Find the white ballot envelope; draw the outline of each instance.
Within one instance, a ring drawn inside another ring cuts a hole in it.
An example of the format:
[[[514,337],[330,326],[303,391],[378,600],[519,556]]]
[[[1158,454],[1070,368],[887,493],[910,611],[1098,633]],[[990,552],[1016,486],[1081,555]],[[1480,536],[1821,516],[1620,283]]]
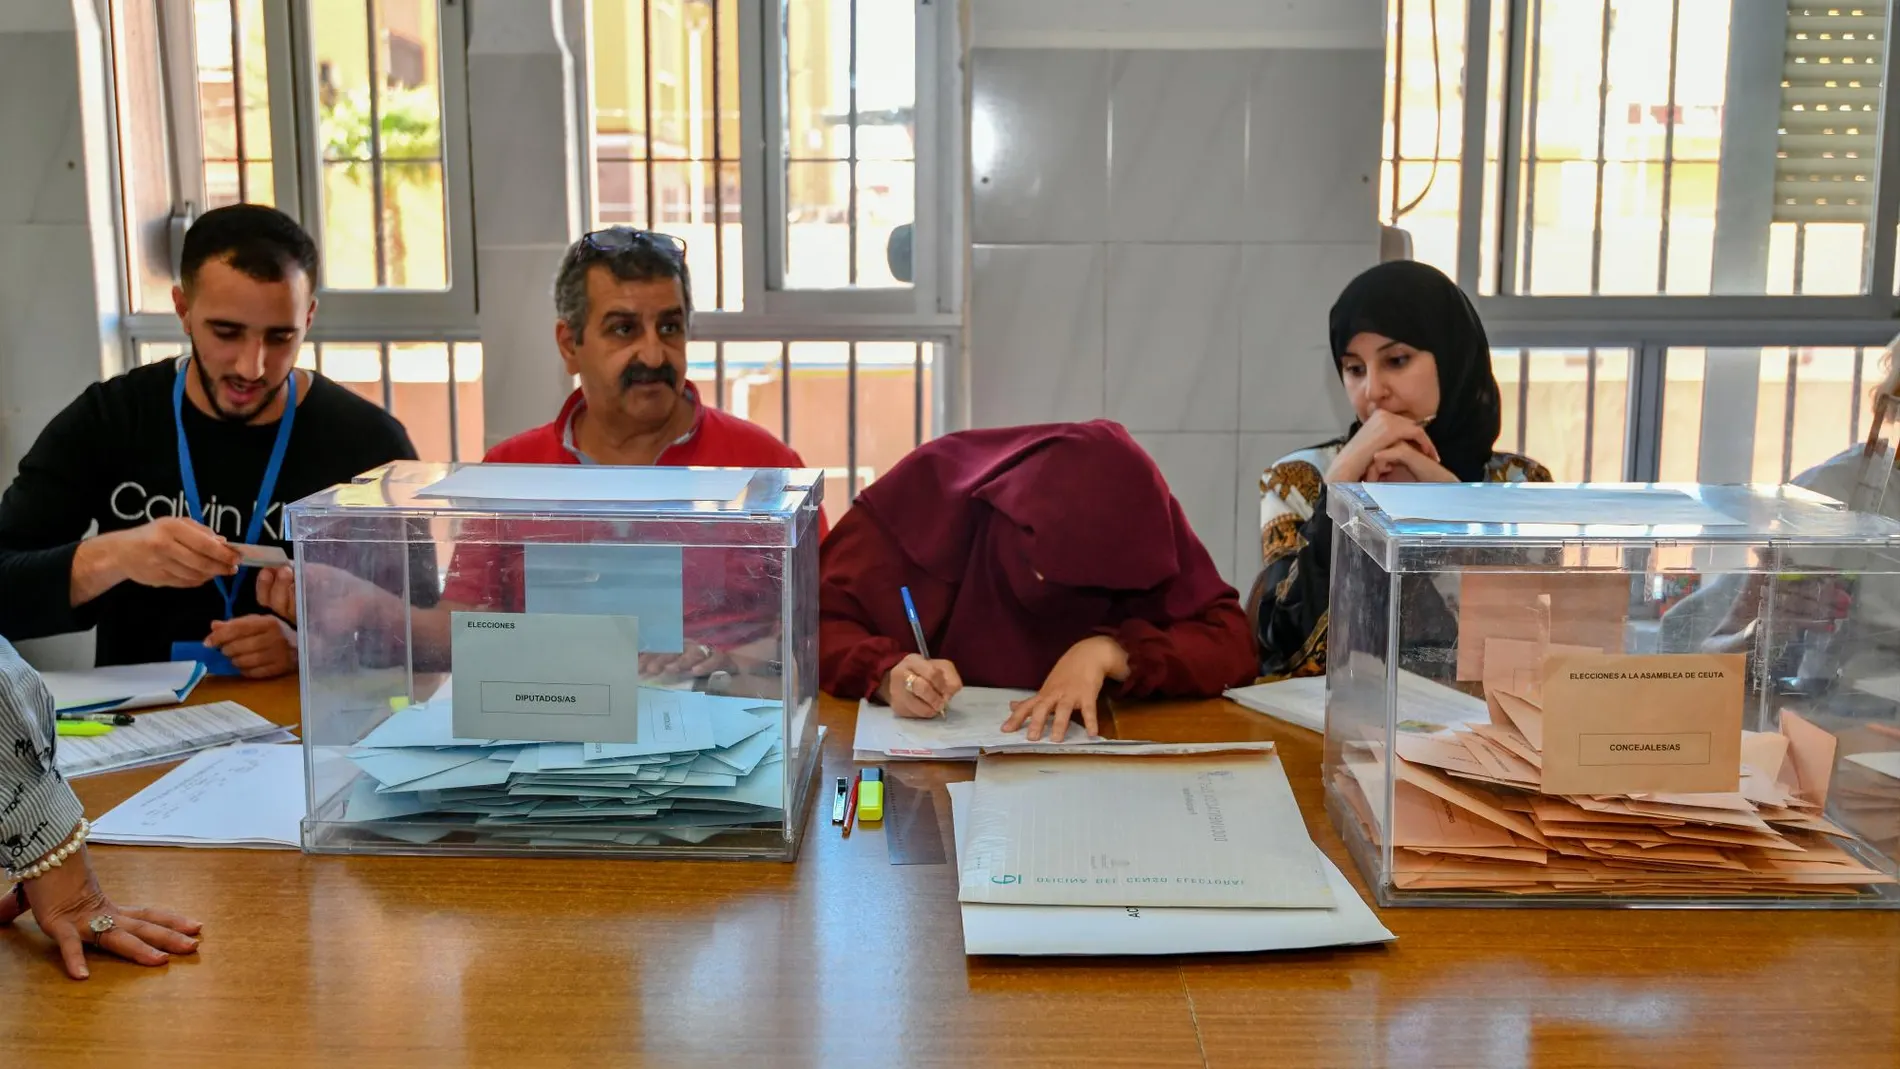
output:
[[[1276,753],[1255,752],[1183,756],[1004,755],[980,758],[966,848],[960,857],[960,901],[1002,904],[1329,908],[1335,901]]]
[[[622,616],[516,613],[454,612],[451,617],[453,735],[463,739],[507,739],[584,743],[640,743],[638,718],[639,670],[637,620]]]

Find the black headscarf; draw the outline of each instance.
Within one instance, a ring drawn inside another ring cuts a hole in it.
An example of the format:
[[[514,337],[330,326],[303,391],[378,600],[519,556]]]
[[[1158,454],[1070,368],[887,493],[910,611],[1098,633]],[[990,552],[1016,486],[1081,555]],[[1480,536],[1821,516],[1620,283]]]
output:
[[[1438,269],[1416,261],[1390,261],[1366,271],[1349,283],[1330,311],[1329,326],[1331,347],[1337,371],[1352,339],[1360,333],[1377,333],[1433,355],[1440,389],[1439,408],[1426,430],[1440,455],[1440,462],[1464,482],[1481,482],[1501,429],[1500,392],[1492,367],[1489,343],[1478,315],[1463,291]],[[1360,430],[1356,421],[1348,437]]]

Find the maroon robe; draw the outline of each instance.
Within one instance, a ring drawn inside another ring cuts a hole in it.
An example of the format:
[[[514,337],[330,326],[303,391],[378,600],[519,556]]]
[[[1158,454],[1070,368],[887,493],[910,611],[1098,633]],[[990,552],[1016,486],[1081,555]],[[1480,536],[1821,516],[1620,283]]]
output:
[[[1113,636],[1126,652],[1131,674],[1111,692],[1121,696],[1211,697],[1255,677],[1255,647],[1235,591],[1223,581],[1152,460],[1117,423],[1099,421],[961,432],[926,443],[865,490],[821,547],[820,638],[821,686],[843,699],[870,696],[901,657],[917,651],[900,591],[910,587],[932,656],[953,661],[967,685],[1038,689],[1061,656],[1077,642],[1095,635]]]

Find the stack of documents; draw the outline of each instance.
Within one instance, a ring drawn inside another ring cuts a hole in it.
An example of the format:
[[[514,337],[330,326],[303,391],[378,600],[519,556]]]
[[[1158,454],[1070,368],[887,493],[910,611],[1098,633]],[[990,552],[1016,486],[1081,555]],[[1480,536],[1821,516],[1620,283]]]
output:
[[[966,951],[972,954],[1069,954],[1170,953],[1280,949],[1386,941],[1392,938],[1308,835],[1272,744],[1253,743],[1179,756],[1098,756],[1051,752],[983,757],[974,785],[952,785]]]
[[[1004,732],[1000,727],[1011,715],[1010,703],[1035,696],[1032,691],[966,686],[953,697],[941,715],[927,720],[898,717],[890,707],[863,700],[860,704],[853,746],[856,761],[880,761],[888,759],[974,760],[984,751],[1017,747],[1029,743],[1023,730]],[[1068,744],[1104,741],[1088,734],[1079,717],[1071,721],[1063,740],[1041,739]]]
[[[298,848],[300,844],[300,825],[305,809],[305,774],[303,749],[299,746],[246,744],[202,751],[100,818],[93,826],[91,841],[105,844],[210,847]]]
[[[196,661],[172,661],[146,664],[111,666],[80,671],[58,671],[43,673],[42,678],[53,696],[57,710],[63,712],[108,712],[176,704],[184,701],[206,673],[205,665]]]
[[[137,714],[134,723],[102,735],[59,738],[56,750],[56,767],[68,778],[138,767],[177,759],[201,750],[237,742],[279,742],[294,739],[290,732],[235,702],[218,703]]]
[[[1391,834],[1393,886],[1410,890],[1481,890],[1527,894],[1852,894],[1894,878],[1865,865],[1828,838],[1850,834],[1824,817],[1837,740],[1799,716],[1784,710],[1778,733],[1741,731],[1744,667],[1741,656],[1603,654],[1595,650],[1493,638],[1484,645],[1483,672],[1489,718],[1432,732],[1398,732],[1389,756],[1380,740],[1348,740],[1331,784],[1374,843]],[[1388,767],[1392,776],[1390,828],[1385,827]]]
[[[641,687],[637,705],[638,743],[568,743],[454,738],[451,694],[397,711],[346,752],[358,772],[343,802],[341,822],[375,822],[372,832],[416,843],[432,842],[462,831],[550,846],[611,842],[645,846],[670,840],[699,843],[733,827],[780,824],[785,797],[784,749],[778,701]]]

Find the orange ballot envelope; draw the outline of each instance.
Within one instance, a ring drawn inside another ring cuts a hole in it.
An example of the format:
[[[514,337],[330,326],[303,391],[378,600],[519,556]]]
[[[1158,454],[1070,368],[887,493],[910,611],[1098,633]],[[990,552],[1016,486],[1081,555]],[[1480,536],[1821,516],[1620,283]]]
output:
[[[1546,660],[1542,685],[1542,790],[1547,794],[1572,795],[1733,793],[1740,789],[1742,721],[1745,686],[1745,655],[1685,654],[1650,655],[1564,654]]]
[[[1494,571],[1474,568],[1463,573],[1460,585],[1457,678],[1462,681],[1492,681],[1487,665],[1490,652],[1487,639],[1534,639],[1538,644],[1573,645],[1612,650],[1623,649],[1630,593],[1630,576],[1624,573],[1569,573]]]

